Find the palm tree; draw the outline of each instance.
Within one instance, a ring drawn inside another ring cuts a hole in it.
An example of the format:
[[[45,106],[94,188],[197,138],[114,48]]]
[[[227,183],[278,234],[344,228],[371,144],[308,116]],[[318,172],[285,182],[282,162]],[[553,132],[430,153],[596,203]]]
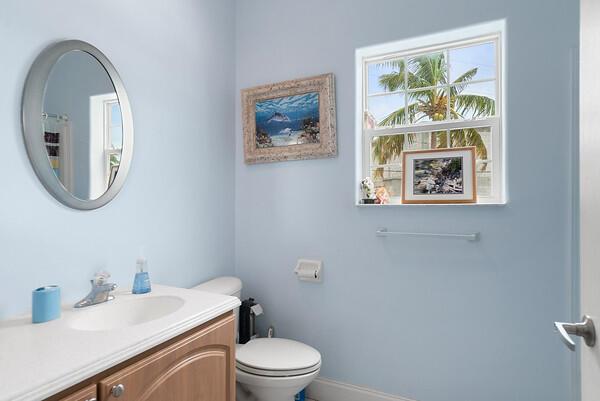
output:
[[[445,87],[448,82],[447,68],[444,53],[413,58],[407,63],[403,59],[388,62],[396,71],[380,76],[379,84],[388,91],[407,90],[408,105],[389,114],[379,124],[384,127],[417,123],[427,118],[432,121],[445,121],[449,105],[450,119],[486,117],[495,114],[495,100],[486,96],[462,93],[467,85],[476,76],[478,69],[473,68],[463,74],[450,84],[449,97]],[[450,130],[449,136],[445,131],[431,133],[431,149],[440,148],[466,146],[475,146],[477,155],[481,159],[487,159],[487,149],[478,131],[473,128]],[[405,135],[379,136],[374,141],[372,150],[374,159],[380,164],[385,164],[390,160],[401,155],[405,143],[413,143],[416,139],[414,133]],[[377,171],[377,175],[382,175],[383,171]]]

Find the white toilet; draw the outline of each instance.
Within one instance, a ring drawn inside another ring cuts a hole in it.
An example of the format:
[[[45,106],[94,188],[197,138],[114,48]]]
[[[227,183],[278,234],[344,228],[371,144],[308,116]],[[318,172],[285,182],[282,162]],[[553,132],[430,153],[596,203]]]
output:
[[[237,401],[293,401],[295,395],[313,381],[319,374],[321,363],[321,355],[316,349],[296,341],[278,338],[259,338],[237,346],[236,351],[236,361]],[[237,277],[220,277],[197,286],[192,289],[234,296],[241,298],[242,283]],[[236,333],[237,327],[238,309],[236,312]]]

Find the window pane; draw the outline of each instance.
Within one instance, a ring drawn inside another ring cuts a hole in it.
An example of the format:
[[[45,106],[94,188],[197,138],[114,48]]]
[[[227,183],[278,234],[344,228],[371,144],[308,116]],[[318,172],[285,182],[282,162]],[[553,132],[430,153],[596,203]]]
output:
[[[121,113],[120,104],[117,102],[111,104],[111,125],[121,125]]]
[[[447,92],[446,88],[435,88],[408,93],[408,110],[409,120],[412,124],[436,121],[442,121],[447,119]]]
[[[450,131],[451,147],[459,147],[474,146],[476,149],[476,170],[477,192],[479,197],[489,197],[492,193],[492,162],[491,158],[492,150],[492,133],[490,127],[482,127],[478,128],[468,128]]]
[[[122,119],[120,106],[118,102],[111,104],[110,109],[110,132],[111,144],[112,149],[122,149]]]
[[[367,68],[368,72],[368,94],[387,92],[400,90],[404,88],[404,75],[400,73],[403,62],[401,58],[397,60],[392,60],[384,61],[368,64]]]
[[[393,135],[374,137],[371,143],[371,165],[401,164],[401,155],[403,151],[422,150],[445,148],[449,147],[448,144],[448,131],[443,131],[416,133],[412,133]]]
[[[370,129],[378,127],[399,125],[403,125],[407,123],[406,116],[404,112],[405,106],[405,95],[402,93],[398,94],[394,94],[369,97],[367,103],[367,119],[365,123],[366,128]]]
[[[451,113],[453,119],[470,119],[483,118],[495,115],[496,102],[495,85],[494,81],[473,84],[453,86],[451,90],[452,96]]]
[[[398,135],[394,135],[374,137],[371,143],[371,165],[397,164],[401,164],[401,154],[403,150],[416,140],[415,136],[412,134],[402,134]]]
[[[444,130],[445,131],[439,131],[433,132],[429,134],[429,143],[427,149],[438,149],[451,147],[449,145],[449,136],[448,131]]]
[[[414,56],[408,59],[408,64],[409,72],[407,80],[409,89],[439,86],[447,83],[447,63],[443,52],[437,52]]]
[[[461,82],[472,80],[492,79],[496,77],[496,54],[495,43],[490,42],[472,46],[454,49],[449,50],[450,80],[453,84],[459,77]]]
[[[451,147],[463,147],[474,146],[476,149],[477,160],[490,160],[492,152],[491,145],[491,127],[480,127],[478,128],[468,128],[450,131],[450,137]]]
[[[427,132],[425,133],[412,133],[406,134],[410,139],[405,145],[404,150],[408,151],[413,150],[419,150],[430,149],[431,139],[431,134]]]
[[[486,162],[478,161],[476,164],[476,179],[477,191],[478,197],[490,197],[492,193],[492,162]]]
[[[402,189],[402,173],[400,165],[396,165],[392,166],[387,166],[372,168],[371,171],[371,177],[374,183],[376,190],[381,187],[385,187],[390,197],[394,200],[393,198],[400,198]]]

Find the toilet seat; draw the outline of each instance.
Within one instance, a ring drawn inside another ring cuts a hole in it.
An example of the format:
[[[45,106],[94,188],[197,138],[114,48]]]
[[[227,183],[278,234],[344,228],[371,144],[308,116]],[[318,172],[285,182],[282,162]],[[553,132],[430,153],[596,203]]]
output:
[[[240,370],[249,374],[272,377],[286,377],[304,375],[314,372],[320,369],[321,363],[321,356],[319,352],[313,348],[307,345],[296,341],[278,338],[260,338],[252,340],[245,344],[238,347],[236,353],[236,367]]]
[[[302,369],[290,370],[269,370],[259,369],[247,366],[240,363],[236,361],[236,368],[241,371],[249,374],[261,376],[274,377],[284,377],[299,376],[307,374],[312,373],[320,369],[321,364],[320,363],[311,367],[306,368]]]

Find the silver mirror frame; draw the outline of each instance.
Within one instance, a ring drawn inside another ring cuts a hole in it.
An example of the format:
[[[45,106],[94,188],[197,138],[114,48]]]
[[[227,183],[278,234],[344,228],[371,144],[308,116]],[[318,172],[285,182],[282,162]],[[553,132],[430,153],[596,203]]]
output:
[[[122,81],[116,69],[105,55],[91,44],[77,40],[68,40],[52,44],[41,52],[32,65],[25,82],[22,100],[22,125],[24,141],[31,164],[36,174],[47,191],[60,202],[69,207],[80,210],[91,210],[99,208],[110,202],[122,189],[129,171],[132,159],[134,138],[132,113],[126,91]],[[85,200],[76,197],[65,188],[51,168],[42,134],[44,129],[42,119],[43,107],[46,83],[52,68],[61,56],[75,50],[84,51],[97,59],[107,72],[114,86],[121,108],[123,136],[123,146],[120,166],[114,181],[104,194],[97,199]]]

